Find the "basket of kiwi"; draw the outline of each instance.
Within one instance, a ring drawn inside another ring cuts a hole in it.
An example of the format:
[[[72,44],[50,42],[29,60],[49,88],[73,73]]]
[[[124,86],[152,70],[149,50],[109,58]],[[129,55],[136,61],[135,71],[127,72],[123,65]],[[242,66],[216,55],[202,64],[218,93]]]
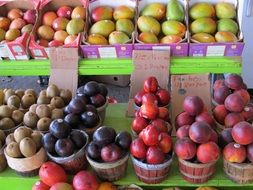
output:
[[[11,169],[15,170],[17,174],[25,177],[29,177],[38,175],[39,169],[40,167],[47,159],[46,151],[45,150],[42,146],[41,142],[42,138],[42,134],[40,132],[36,131],[24,126],[22,126],[13,131],[15,132],[10,134],[6,137],[5,144],[6,142],[6,146],[4,149],[4,154],[6,158],[8,165]]]
[[[0,172],[2,172],[7,166],[6,158],[5,157],[4,152],[5,144],[5,140],[6,136],[3,130],[0,130]]]

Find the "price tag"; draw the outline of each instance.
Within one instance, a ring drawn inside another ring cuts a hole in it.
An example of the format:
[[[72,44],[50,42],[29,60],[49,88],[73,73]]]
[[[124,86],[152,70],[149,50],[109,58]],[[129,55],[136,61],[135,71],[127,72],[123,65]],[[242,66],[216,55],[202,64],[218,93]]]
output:
[[[113,47],[104,47],[102,48],[98,48],[99,54],[101,59],[102,58],[117,58],[117,56],[116,49]]]

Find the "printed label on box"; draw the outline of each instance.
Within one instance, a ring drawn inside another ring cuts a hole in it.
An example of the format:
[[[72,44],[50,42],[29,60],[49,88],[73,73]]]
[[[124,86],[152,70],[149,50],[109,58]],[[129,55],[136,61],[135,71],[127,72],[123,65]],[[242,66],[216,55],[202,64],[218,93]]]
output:
[[[226,47],[227,46],[208,46],[207,49],[206,56],[224,56],[225,51]]]
[[[153,46],[152,49],[155,50],[159,50],[170,51],[170,46]]]
[[[100,58],[115,58],[117,57],[116,48],[112,47],[106,47],[104,48],[98,48],[99,54],[100,54]]]

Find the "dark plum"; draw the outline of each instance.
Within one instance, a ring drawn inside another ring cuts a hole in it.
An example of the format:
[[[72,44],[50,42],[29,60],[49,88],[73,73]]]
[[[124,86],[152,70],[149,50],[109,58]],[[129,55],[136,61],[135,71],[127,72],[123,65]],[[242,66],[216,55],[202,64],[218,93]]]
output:
[[[114,142],[115,140],[116,135],[116,131],[111,127],[101,126],[103,127],[99,127],[93,134],[93,141],[98,145],[102,147]]]
[[[76,114],[71,113],[69,114],[64,117],[64,121],[68,123],[72,128],[77,128],[80,122],[81,122],[81,118],[80,116]]]
[[[54,135],[50,133],[46,133],[42,138],[42,144],[46,151],[53,154],[54,152],[55,154],[55,144],[57,140],[57,139]]]
[[[99,93],[105,97],[106,97],[108,93],[108,91],[107,87],[102,83],[97,84],[99,85]]]
[[[118,135],[117,135],[115,140],[116,144],[118,144],[121,148],[125,149],[129,149],[130,145],[132,141],[132,137],[131,137],[130,133],[129,133],[125,131],[118,133]]]
[[[85,95],[91,97],[89,96],[93,96],[99,93],[99,87],[98,83],[94,81],[89,81],[91,82],[86,83],[83,88],[84,92]]]
[[[92,142],[88,144],[87,148],[87,152],[89,157],[95,160],[97,160],[101,159],[101,148],[94,142]]]
[[[51,133],[56,137],[60,139],[62,138],[66,138],[70,133],[72,129],[69,124],[62,119],[57,119],[53,121],[52,121],[49,127],[49,129],[50,133]]]
[[[82,102],[86,105],[88,101],[87,97],[83,94],[78,94],[73,98],[76,99],[81,99],[79,100],[84,101]]]
[[[81,116],[82,120],[82,122],[87,128],[91,128],[96,126],[99,122],[99,118],[98,114],[95,113],[90,111],[88,111],[84,112]]]
[[[77,149],[81,149],[86,143],[88,139],[84,135],[83,133],[79,131],[74,130],[70,133],[69,137],[73,143],[74,145]]]
[[[71,113],[74,113],[79,114],[85,111],[86,107],[86,105],[82,99],[80,98],[75,98],[71,100],[68,106]]]
[[[86,111],[92,111],[92,112],[97,114],[97,109],[94,105],[88,104],[86,106]]]
[[[71,140],[67,138],[63,139],[59,139],[56,141],[55,148],[56,153],[61,157],[66,157],[72,155],[74,152],[74,146]]]
[[[103,106],[106,102],[106,100],[104,96],[100,94],[96,94],[98,95],[91,96],[90,99],[91,104],[95,106],[95,107],[99,107]]]

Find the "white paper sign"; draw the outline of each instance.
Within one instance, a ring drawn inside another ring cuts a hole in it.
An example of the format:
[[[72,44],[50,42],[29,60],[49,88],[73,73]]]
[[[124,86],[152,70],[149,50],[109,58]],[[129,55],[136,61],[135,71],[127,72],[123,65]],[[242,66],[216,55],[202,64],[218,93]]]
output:
[[[209,56],[224,56],[225,50],[226,47],[224,46],[208,46],[207,49],[206,55]]]

